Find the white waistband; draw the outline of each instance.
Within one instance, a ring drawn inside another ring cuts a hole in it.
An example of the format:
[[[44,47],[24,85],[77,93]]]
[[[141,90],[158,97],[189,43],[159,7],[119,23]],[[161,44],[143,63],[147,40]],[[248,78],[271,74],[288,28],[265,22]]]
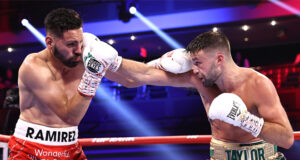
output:
[[[218,143],[222,144],[220,143],[224,144],[233,145],[238,145],[236,144],[241,145],[250,145],[256,143],[262,142],[264,140],[259,140],[247,143],[238,143],[230,142],[226,142],[219,140],[216,139],[212,137],[211,141],[215,143]]]
[[[37,143],[47,145],[56,145],[58,146],[75,144],[77,142],[78,134],[78,128],[77,126],[61,128],[53,128],[40,125],[27,122],[20,119],[19,119],[16,125],[14,135],[15,137]]]

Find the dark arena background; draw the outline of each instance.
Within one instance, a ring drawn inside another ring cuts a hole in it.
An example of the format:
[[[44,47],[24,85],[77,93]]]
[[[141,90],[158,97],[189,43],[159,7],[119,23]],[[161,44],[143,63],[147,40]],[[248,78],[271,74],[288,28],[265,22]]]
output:
[[[38,1],[34,0],[0,0],[0,7],[0,135],[12,135],[19,115],[18,84],[18,70],[26,55],[45,49],[42,40],[30,31],[24,22],[29,22],[41,35],[45,36],[43,21],[47,13],[53,9],[62,7],[76,10],[81,16],[84,22],[83,31],[95,34],[103,41],[108,43],[114,47],[122,57],[142,62],[146,62],[158,58],[166,52],[179,47],[184,47],[200,33],[211,30],[220,30],[227,35],[231,43],[232,56],[239,66],[250,67],[267,76],[275,85],[283,106],[287,113],[295,133],[300,130],[300,0],[72,0],[61,1],[57,0]],[[79,138],[135,137],[162,136],[199,135],[211,135],[210,126],[200,97],[196,90],[189,88],[162,87],[146,85],[136,88],[128,88],[104,78],[88,110],[79,127]],[[152,160],[181,159],[188,160],[209,159],[209,144],[166,144],[144,145],[113,145],[83,146],[84,151],[88,159],[117,160]],[[278,148],[289,160],[300,159],[300,141],[296,139],[294,144],[289,150]],[[5,157],[7,146],[4,139],[1,143],[1,158]],[[131,15],[128,10],[131,6],[135,6],[139,13],[135,15]],[[128,139],[113,139],[122,142]]]

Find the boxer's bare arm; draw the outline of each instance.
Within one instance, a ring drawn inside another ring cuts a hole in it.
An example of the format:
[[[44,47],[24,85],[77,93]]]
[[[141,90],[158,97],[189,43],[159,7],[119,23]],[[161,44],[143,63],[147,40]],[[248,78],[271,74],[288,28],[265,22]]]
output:
[[[191,71],[186,73],[180,74],[174,74],[150,67],[143,63],[131,60],[125,59],[124,58],[120,67],[117,72],[118,73],[133,80],[134,81],[139,85],[147,84],[151,85],[164,86],[185,87],[194,87],[194,83],[192,83],[196,80]]]
[[[269,142],[277,145],[284,148],[290,148],[294,141],[293,131],[291,125],[289,121],[286,113],[280,101],[279,97],[273,84],[270,80],[265,77],[259,77],[255,80],[254,87],[256,92],[252,95],[255,101],[258,108],[258,111],[261,117],[263,117],[265,122],[259,137]]]
[[[105,79],[106,78],[112,81],[117,82],[128,88],[133,88],[138,87],[143,85],[144,84],[136,81],[134,81],[134,80],[127,77],[118,72],[112,72],[108,70],[105,75]]]
[[[92,98],[82,96],[77,92],[70,98],[68,98],[62,85],[59,85],[57,81],[55,81],[54,77],[48,67],[46,63],[42,60],[36,57],[30,55],[26,57],[26,58],[20,68],[19,73],[19,80],[24,84],[26,89],[30,91],[35,97],[34,101],[39,101],[39,103],[43,104],[43,107],[48,107],[60,117],[65,122],[70,125],[78,125],[81,119],[85,113]],[[42,108],[40,105],[39,107],[41,110]],[[22,97],[25,99],[27,97]]]

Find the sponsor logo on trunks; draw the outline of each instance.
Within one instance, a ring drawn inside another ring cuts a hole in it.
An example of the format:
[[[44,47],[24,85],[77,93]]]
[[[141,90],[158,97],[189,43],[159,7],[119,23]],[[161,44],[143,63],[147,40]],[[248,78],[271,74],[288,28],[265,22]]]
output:
[[[42,149],[41,150],[39,149],[35,149],[35,156],[39,158],[49,157],[53,157],[62,158],[62,157],[69,158],[70,156],[70,152],[66,151],[61,152],[53,151],[46,151]]]
[[[225,150],[225,151],[227,155],[227,160],[242,160],[240,159],[249,160],[265,160],[264,153],[264,148],[255,148],[257,149],[245,150]]]
[[[76,132],[74,131],[67,132],[59,131],[40,130],[38,130],[36,131],[34,128],[28,127],[26,133],[26,137],[28,138],[45,141],[52,142],[71,142],[75,141]]]
[[[233,107],[232,107],[230,112],[227,116],[227,117],[233,119],[231,120],[235,120],[235,117],[240,115],[241,113],[241,111],[239,109],[239,103],[238,103],[234,101],[233,102]]]

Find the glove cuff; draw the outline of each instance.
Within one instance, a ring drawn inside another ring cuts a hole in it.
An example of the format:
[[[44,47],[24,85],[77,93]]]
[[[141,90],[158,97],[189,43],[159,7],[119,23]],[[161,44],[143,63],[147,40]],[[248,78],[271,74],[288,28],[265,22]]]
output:
[[[250,133],[255,137],[257,137],[260,133],[264,123],[264,119],[262,118],[260,118],[255,115],[254,115],[247,111],[248,112],[246,112],[242,115],[241,122],[241,128],[246,131]]]
[[[100,83],[103,76],[97,76],[92,74],[87,71],[85,71],[83,75],[79,85],[77,89],[77,90],[82,96],[93,97],[94,97],[98,87]]]
[[[122,57],[120,56],[118,56],[115,62],[114,62],[109,66],[109,70],[113,72],[116,72],[120,66],[122,62]]]

